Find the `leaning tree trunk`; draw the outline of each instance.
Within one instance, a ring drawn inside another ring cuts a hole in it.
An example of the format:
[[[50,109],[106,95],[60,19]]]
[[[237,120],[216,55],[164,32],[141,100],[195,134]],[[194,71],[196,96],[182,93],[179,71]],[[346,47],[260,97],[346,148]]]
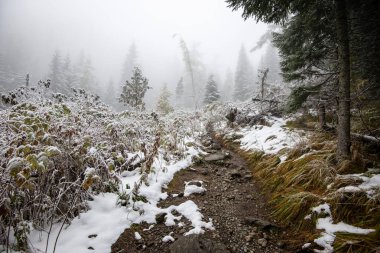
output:
[[[338,124],[337,129],[338,138],[337,151],[337,160],[340,161],[350,159],[350,58],[349,60],[350,54],[349,45],[346,1],[344,0],[335,0],[336,16],[336,26],[337,34],[338,54],[339,78]]]

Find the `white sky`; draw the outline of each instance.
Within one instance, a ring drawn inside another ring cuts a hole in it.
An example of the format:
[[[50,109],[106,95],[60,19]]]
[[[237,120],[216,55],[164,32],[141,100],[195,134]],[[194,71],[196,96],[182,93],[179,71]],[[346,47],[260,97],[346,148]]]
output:
[[[183,69],[182,56],[180,51],[178,38],[173,38],[174,33],[180,34],[189,46],[197,45],[208,71],[219,75],[223,78],[227,67],[234,71],[240,46],[244,43],[247,49],[253,47],[260,36],[265,32],[266,26],[251,20],[244,21],[241,17],[241,13],[232,11],[223,0],[0,0],[0,53],[9,50],[9,45],[18,48],[17,52],[25,58],[25,71],[31,72],[32,78],[41,79],[45,77],[50,59],[57,48],[63,55],[70,54],[74,61],[82,50],[91,57],[95,70],[95,74],[100,83],[107,84],[109,79],[119,82],[122,63],[131,43],[135,42],[138,51],[139,61],[152,86],[162,85],[163,82],[168,82],[170,87],[179,77]],[[259,60],[257,55],[249,54],[253,63]]]

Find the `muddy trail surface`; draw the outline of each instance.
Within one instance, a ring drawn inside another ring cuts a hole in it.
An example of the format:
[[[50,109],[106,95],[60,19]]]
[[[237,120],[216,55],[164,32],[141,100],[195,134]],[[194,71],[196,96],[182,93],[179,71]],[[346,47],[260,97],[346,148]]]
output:
[[[206,150],[208,154],[198,164],[177,173],[167,189],[169,196],[166,200],[161,201],[159,206],[165,208],[174,205],[178,205],[188,200],[192,201],[197,204],[203,216],[203,220],[207,221],[211,218],[215,230],[207,230],[202,235],[184,236],[184,234],[192,228],[190,222],[182,218],[183,227],[175,226],[168,227],[164,224],[165,216],[156,216],[157,224],[143,224],[135,225],[124,231],[112,246],[112,253],[159,252],[184,253],[188,252],[199,253],[229,252],[234,253],[248,252],[263,253],[289,252],[281,239],[285,236],[286,230],[278,226],[275,220],[270,217],[271,210],[266,197],[257,182],[256,182],[243,159],[236,154],[222,149],[220,145],[209,140],[211,149]],[[203,187],[207,190],[203,193],[193,194],[186,197],[184,195],[185,182]],[[165,242],[161,239],[170,234],[175,240],[174,242]],[[143,239],[138,240],[134,237],[137,231]]]

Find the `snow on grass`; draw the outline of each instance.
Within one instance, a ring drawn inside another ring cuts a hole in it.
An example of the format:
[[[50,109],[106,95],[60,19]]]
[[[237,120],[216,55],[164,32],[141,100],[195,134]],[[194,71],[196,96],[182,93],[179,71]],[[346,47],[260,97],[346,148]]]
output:
[[[73,219],[70,226],[64,225],[57,242],[55,253],[76,252],[90,252],[88,248],[93,247],[92,252],[109,252],[112,244],[119,235],[123,232],[125,228],[130,226],[131,222],[126,219],[127,213],[126,209],[115,205],[117,198],[117,194],[105,193],[93,197],[94,200],[89,202],[90,210]],[[32,252],[45,252],[46,243],[47,241],[48,231],[43,231],[33,230],[30,235],[29,239]],[[55,224],[52,228],[49,240],[48,248],[47,252],[53,252],[55,242],[62,224]],[[98,236],[90,238],[88,237],[93,234]]]
[[[136,201],[133,206],[125,207],[117,206],[118,195],[113,193],[106,193],[93,196],[93,201],[89,201],[89,211],[82,213],[77,217],[72,220],[70,226],[64,225],[61,230],[61,224],[53,224],[48,241],[48,231],[41,231],[34,229],[29,236],[30,246],[33,252],[45,252],[46,244],[49,240],[47,252],[53,252],[56,239],[59,234],[56,247],[56,253],[75,252],[90,252],[99,253],[110,252],[111,246],[123,231],[128,228],[133,224],[138,224],[142,222],[152,223],[156,222],[155,216],[160,213],[166,213],[166,225],[170,226],[183,224],[179,221],[184,217],[190,221],[192,228],[185,234],[203,233],[205,229],[213,229],[212,221],[207,222],[203,221],[203,216],[200,212],[198,206],[192,201],[187,201],[177,206],[174,205],[164,209],[157,207],[159,201],[165,199],[169,195],[161,189],[173,179],[175,173],[191,165],[192,161],[192,157],[199,154],[200,150],[194,147],[189,147],[186,152],[187,156],[182,160],[175,162],[166,162],[161,154],[155,158],[153,165],[154,173],[148,174],[148,184],[144,184],[140,187],[139,194],[145,197],[148,202]],[[130,193],[132,189],[126,185],[132,186],[141,179],[141,174],[137,170],[120,175],[121,185],[121,190]],[[182,215],[174,216],[171,212],[175,210]],[[135,238],[139,241],[140,235],[135,234]],[[172,241],[168,236],[165,240]],[[89,235],[97,235],[90,238]],[[90,173],[91,169],[86,170]]]
[[[355,234],[366,234],[376,231],[373,229],[364,229],[360,228],[341,222],[334,224],[333,221],[330,209],[330,206],[326,203],[323,204],[316,207],[312,208],[312,211],[318,214],[322,213],[327,215],[327,217],[317,219],[316,229],[325,230],[322,232],[320,237],[314,240],[315,243],[323,248],[322,250],[314,249],[314,252],[323,253],[333,253],[333,245],[335,238],[335,233],[339,232],[343,232]]]
[[[347,175],[341,175],[341,177],[346,178],[359,178],[363,180],[363,181],[364,182],[357,186],[352,186],[352,185],[339,188],[337,191],[340,192],[357,192],[364,191],[367,193],[368,197],[371,197],[375,191],[373,190],[380,187],[380,174],[375,174],[370,177],[363,174],[349,174]]]
[[[194,193],[202,193],[206,191],[206,190],[203,186],[203,182],[201,181],[195,181],[195,183],[199,183],[201,186],[194,184],[194,181],[190,181],[192,182],[185,182],[185,186],[184,195],[186,197]]]
[[[240,140],[242,148],[246,150],[260,150],[266,153],[271,154],[276,154],[285,147],[291,147],[295,145],[301,138],[299,134],[295,131],[291,131],[282,126],[286,125],[285,124],[285,120],[281,118],[273,118],[268,121],[273,125],[269,126],[261,126],[247,127],[242,129],[238,134],[244,135]]]

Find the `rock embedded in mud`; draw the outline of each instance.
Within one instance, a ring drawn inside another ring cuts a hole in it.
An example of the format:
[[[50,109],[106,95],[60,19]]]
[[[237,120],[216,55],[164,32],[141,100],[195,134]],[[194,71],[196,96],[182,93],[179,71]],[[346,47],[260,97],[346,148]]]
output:
[[[236,170],[232,170],[229,174],[230,178],[232,179],[241,178],[242,176],[240,172]]]
[[[199,235],[193,234],[194,235],[184,236],[181,237],[171,245],[170,246],[170,252],[173,253],[226,253],[230,252],[226,249],[225,245],[218,241],[205,238],[203,238]]]
[[[216,152],[216,153],[206,155],[204,158],[204,161],[209,162],[215,162],[223,160],[227,157],[226,156],[224,153],[220,152]]]
[[[274,227],[278,227],[276,225],[269,222],[265,220],[259,218],[248,216],[243,219],[243,224],[248,225],[255,225],[261,227],[263,229],[269,229]]]
[[[253,176],[249,174],[248,174],[244,176],[244,178],[247,182],[248,181],[252,180]]]
[[[155,216],[156,222],[158,224],[164,223],[165,221],[165,219],[166,213],[160,213]]]
[[[263,247],[266,247],[267,245],[267,240],[265,238],[262,238],[258,239],[258,244]]]
[[[192,181],[187,184],[188,185],[194,185],[198,187],[202,187],[202,182],[198,181]]]

